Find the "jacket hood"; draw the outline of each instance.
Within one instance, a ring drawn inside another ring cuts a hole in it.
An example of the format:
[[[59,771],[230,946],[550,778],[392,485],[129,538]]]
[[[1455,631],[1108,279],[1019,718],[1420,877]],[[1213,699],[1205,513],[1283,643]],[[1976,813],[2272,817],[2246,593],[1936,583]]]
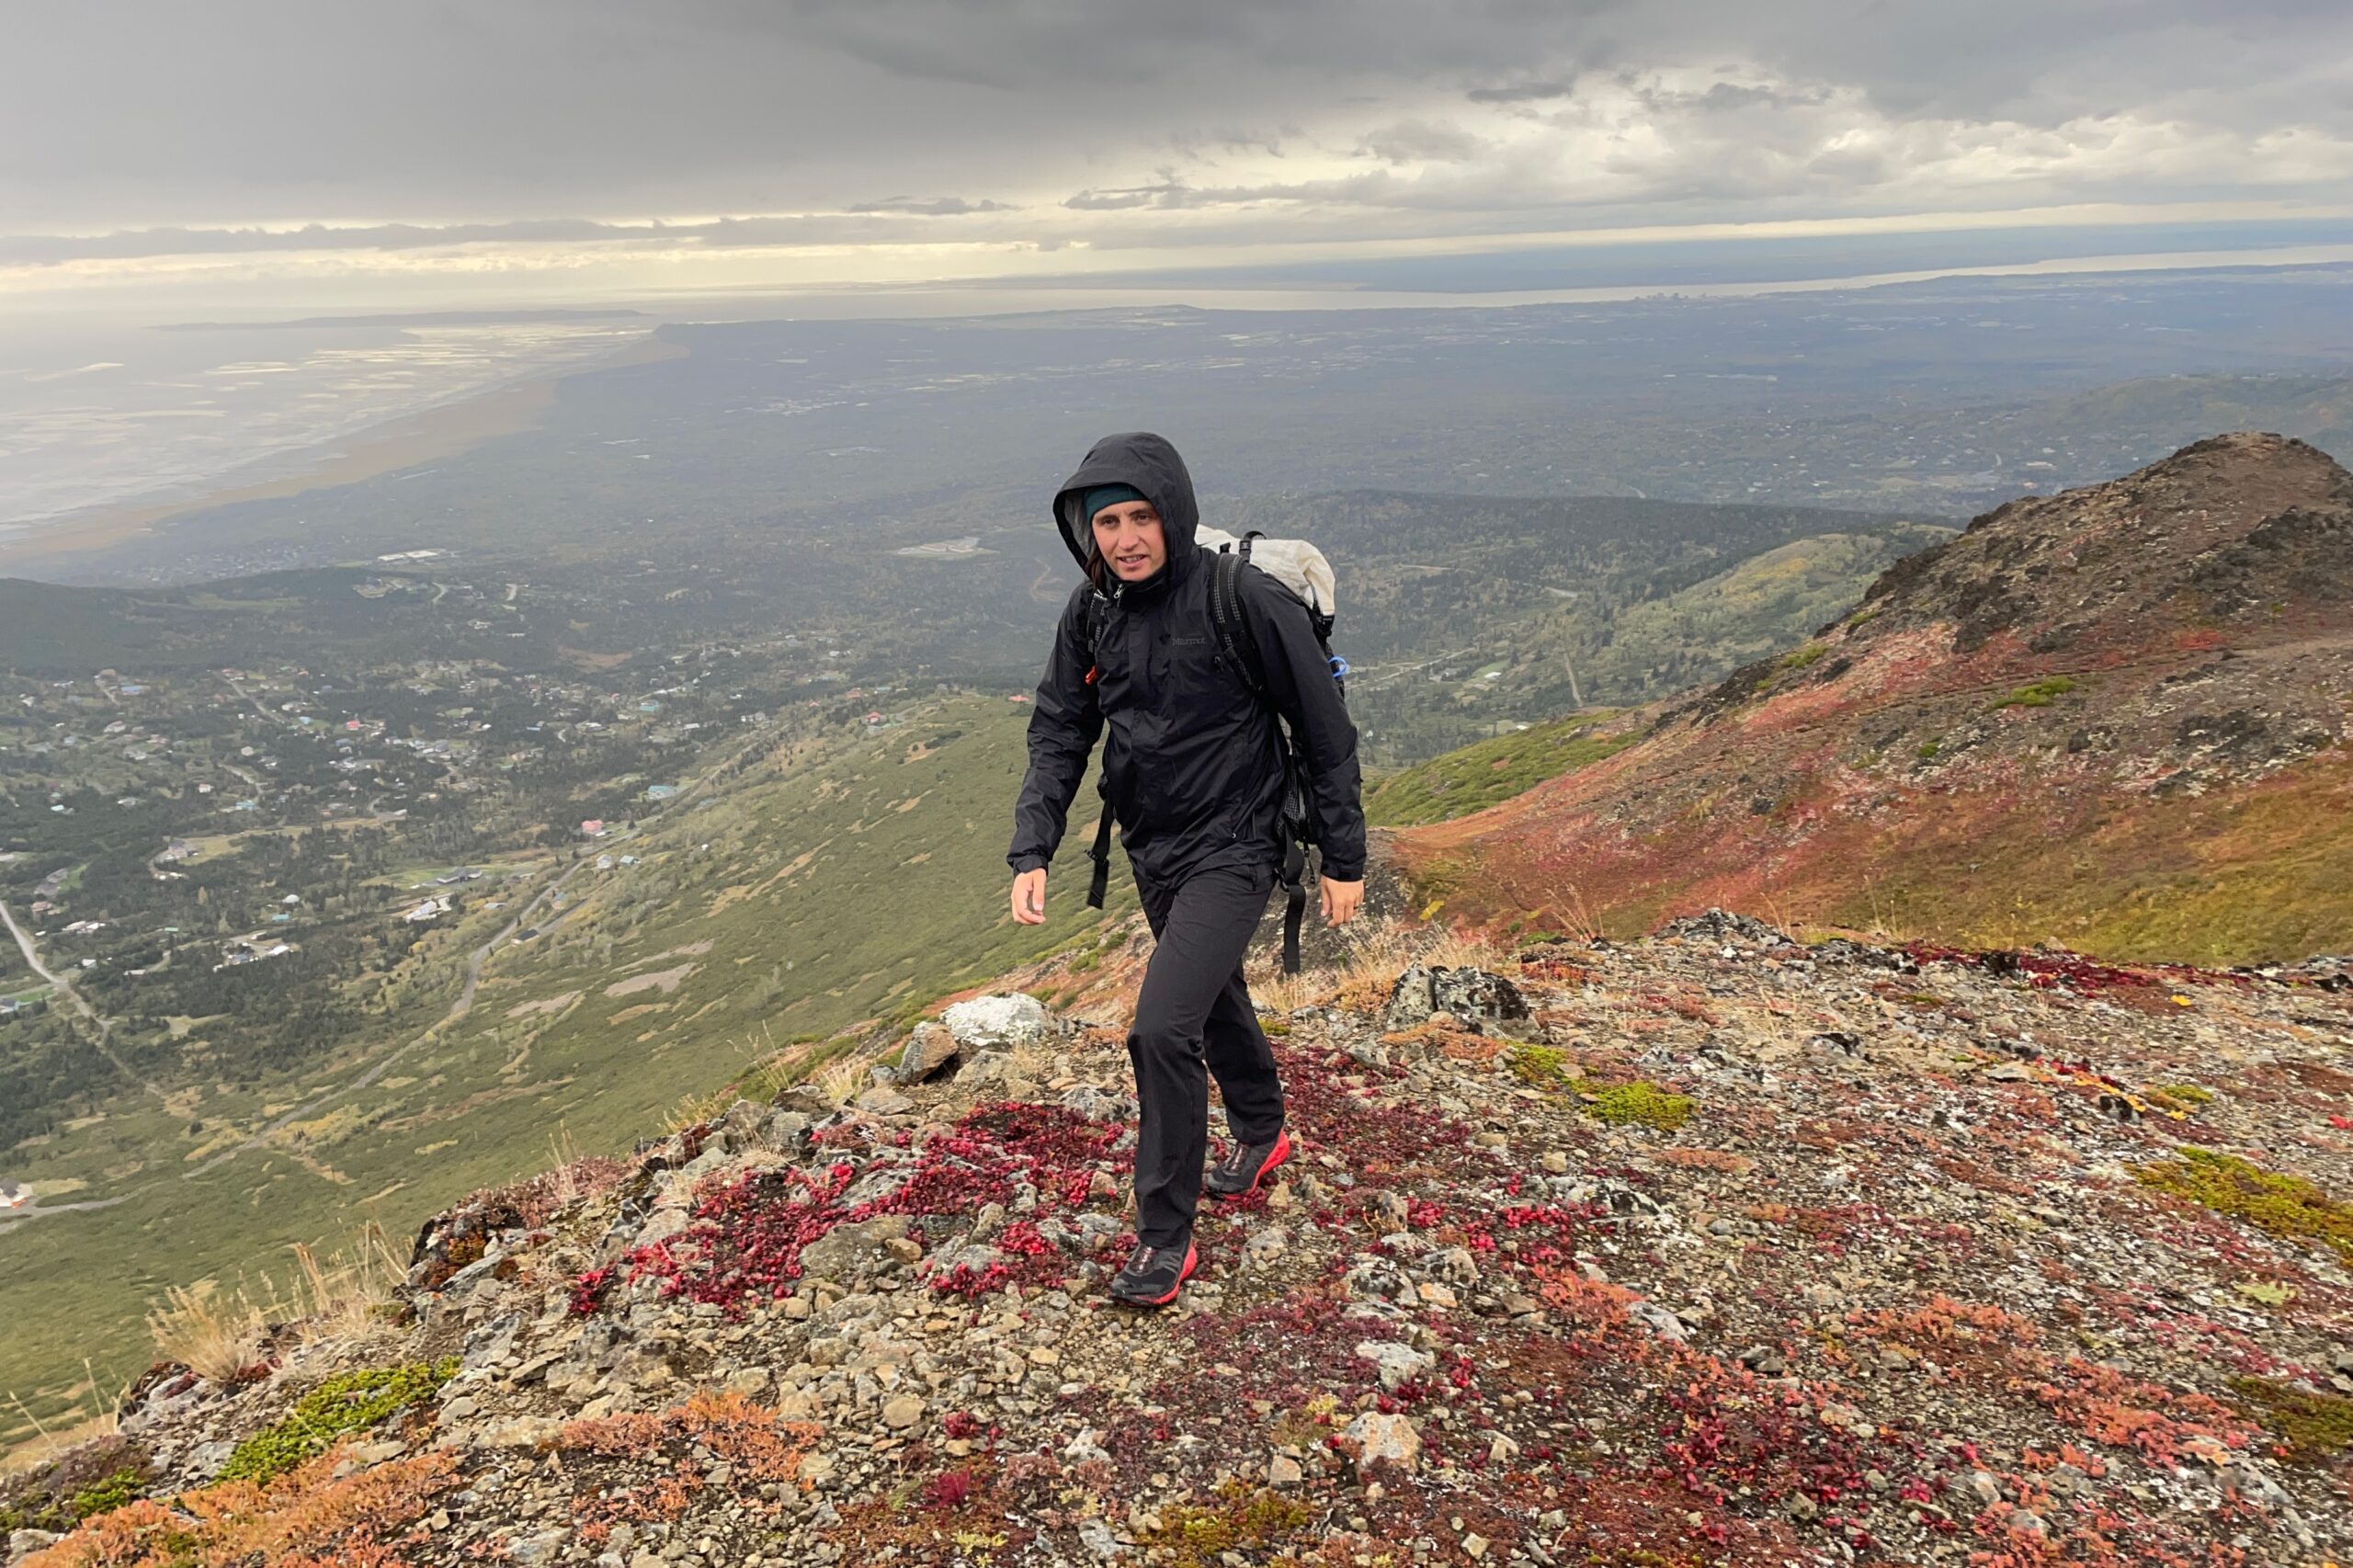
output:
[[[1149,500],[1161,517],[1171,565],[1191,555],[1198,521],[1198,509],[1189,473],[1174,447],[1165,437],[1147,432],[1125,432],[1100,438],[1056,494],[1053,515],[1068,548],[1083,570],[1094,554],[1090,519],[1080,515],[1085,491],[1113,483],[1128,483]]]

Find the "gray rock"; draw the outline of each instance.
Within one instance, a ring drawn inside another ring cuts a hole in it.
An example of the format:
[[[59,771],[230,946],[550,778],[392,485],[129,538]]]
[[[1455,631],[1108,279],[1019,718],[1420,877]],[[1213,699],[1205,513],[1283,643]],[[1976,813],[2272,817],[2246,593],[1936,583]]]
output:
[[[1110,1528],[1101,1517],[1094,1517],[1083,1521],[1077,1528],[1081,1543],[1097,1561],[1109,1562],[1120,1556],[1122,1549]]]
[[[1109,1092],[1092,1085],[1080,1085],[1064,1093],[1060,1102],[1062,1106],[1091,1122],[1103,1123],[1122,1122],[1134,1119],[1139,1113],[1138,1104],[1131,1096]]]
[[[1478,1283],[1480,1272],[1474,1257],[1467,1247],[1458,1246],[1431,1251],[1424,1256],[1417,1266],[1420,1271],[1452,1285],[1466,1287]]]
[[[913,1084],[952,1074],[961,1056],[958,1041],[942,1024],[929,1020],[917,1024],[899,1056],[892,1074],[899,1083]]]
[[[808,1145],[811,1119],[800,1111],[780,1109],[772,1113],[761,1130],[760,1140],[767,1147],[790,1153],[802,1153]]]
[[[1627,1309],[1629,1315],[1663,1338],[1680,1343],[1688,1337],[1688,1330],[1682,1320],[1674,1313],[1657,1303],[1645,1300],[1638,1300],[1630,1303]]]
[[[1516,984],[1501,975],[1470,967],[1430,969],[1417,963],[1408,967],[1394,984],[1384,1015],[1384,1026],[1392,1031],[1415,1028],[1426,1022],[1433,1013],[1449,1013],[1483,1029],[1507,1033],[1518,1031],[1530,1017],[1529,1008]]]
[[[688,1228],[692,1222],[691,1217],[684,1208],[664,1207],[655,1210],[638,1231],[631,1244],[632,1248],[649,1247],[669,1240]]]
[[[10,1532],[7,1540],[7,1562],[13,1564],[36,1551],[44,1550],[64,1538],[61,1535],[39,1529],[21,1528]]]
[[[876,1115],[902,1115],[914,1109],[914,1102],[897,1089],[885,1085],[879,1085],[862,1092],[855,1102],[858,1109]]]
[[[1003,1261],[1004,1256],[997,1248],[983,1244],[968,1244],[947,1255],[938,1257],[933,1266],[933,1273],[939,1275],[950,1274],[959,1267],[968,1268],[973,1274],[984,1273],[990,1267]]]
[[[871,1169],[846,1190],[840,1200],[843,1209],[854,1210],[861,1205],[882,1201],[895,1195],[915,1179],[914,1167],[906,1165],[890,1165]]]
[[[1381,1388],[1392,1392],[1403,1383],[1434,1369],[1437,1361],[1432,1354],[1395,1341],[1364,1341],[1355,1346],[1355,1355],[1375,1363]]]
[[[778,1109],[798,1113],[809,1119],[811,1122],[821,1120],[832,1114],[835,1108],[813,1085],[801,1084],[786,1088],[778,1095],[774,1103]]]
[[[1463,1018],[1489,1025],[1515,1026],[1528,1021],[1531,1011],[1516,984],[1506,977],[1468,967],[1431,971],[1433,1010],[1444,1010]]]
[[[1368,1467],[1380,1462],[1392,1463],[1407,1472],[1417,1469],[1422,1447],[1419,1436],[1408,1419],[1402,1415],[1366,1412],[1358,1415],[1343,1433],[1359,1444],[1359,1465]]]
[[[1271,1226],[1249,1235],[1243,1247],[1243,1260],[1245,1267],[1262,1267],[1280,1257],[1288,1248],[1288,1233],[1282,1226]]]
[[[942,1023],[958,1046],[967,1051],[1006,1051],[1043,1040],[1051,1029],[1051,1020],[1043,1006],[1036,998],[1021,994],[986,995],[952,1005],[943,1012]]]
[[[553,1561],[568,1539],[570,1533],[563,1528],[549,1528],[518,1539],[508,1545],[506,1553],[508,1560],[520,1564],[533,1565]]]
[[[907,1221],[899,1216],[881,1216],[868,1221],[840,1224],[803,1249],[800,1259],[803,1274],[847,1283],[877,1266],[887,1255],[885,1243],[905,1232]]]
[[[472,1447],[525,1449],[552,1449],[565,1423],[555,1417],[525,1415],[492,1424],[472,1436]]]

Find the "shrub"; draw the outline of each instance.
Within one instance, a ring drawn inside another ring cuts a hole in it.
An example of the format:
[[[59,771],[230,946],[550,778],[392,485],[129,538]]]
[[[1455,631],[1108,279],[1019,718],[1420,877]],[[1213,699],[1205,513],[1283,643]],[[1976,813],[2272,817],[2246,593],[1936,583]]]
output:
[[[2330,1199],[2310,1181],[2290,1174],[2268,1171],[2238,1156],[2199,1148],[2183,1148],[2177,1161],[2137,1167],[2132,1174],[2144,1185],[2245,1221],[2277,1237],[2321,1241],[2335,1250],[2342,1260],[2353,1263],[2353,1209]]]
[[[1637,1124],[1669,1131],[1681,1127],[1689,1116],[1694,1102],[1688,1096],[1668,1092],[1647,1081],[1637,1081],[1601,1091],[1584,1108],[1587,1115],[1610,1126]]]
[[[1513,1046],[1506,1057],[1506,1069],[1524,1083],[1539,1088],[1566,1089],[1575,1082],[1568,1068],[1566,1052],[1556,1047],[1524,1043]]]
[[[2015,707],[2048,707],[2055,698],[2076,689],[2080,683],[2071,676],[2057,674],[2019,687],[1991,706],[1994,710]]]
[[[1264,1561],[1263,1553],[1280,1540],[1308,1528],[1315,1516],[1300,1501],[1268,1493],[1245,1497],[1231,1490],[1221,1506],[1177,1505],[1162,1510],[1163,1528],[1154,1543],[1167,1552],[1166,1561],[1179,1568],[1209,1568],[1245,1549],[1258,1549],[1243,1553],[1254,1561]]]
[[[2353,1400],[2260,1377],[2244,1376],[2231,1378],[2229,1386],[2251,1407],[2249,1414],[2263,1421],[2286,1445],[2290,1458],[2300,1462],[2324,1463],[2353,1447]]]
[[[434,1363],[414,1362],[392,1368],[362,1369],[332,1377],[304,1396],[284,1419],[239,1443],[221,1472],[222,1481],[270,1481],[329,1449],[339,1437],[368,1428],[433,1394],[458,1371],[459,1359],[449,1358]]]

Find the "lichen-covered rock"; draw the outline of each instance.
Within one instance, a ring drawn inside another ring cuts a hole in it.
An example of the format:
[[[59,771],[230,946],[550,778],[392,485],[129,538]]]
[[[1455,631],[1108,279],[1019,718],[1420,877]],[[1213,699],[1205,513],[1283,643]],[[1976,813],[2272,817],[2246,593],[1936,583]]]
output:
[[[1416,962],[1402,972],[1392,987],[1382,1022],[1392,1032],[1415,1028],[1427,1021],[1434,1013],[1446,1013],[1485,1031],[1509,1033],[1521,1031],[1531,1013],[1517,984],[1503,976],[1471,967],[1432,969]]]
[[[1060,1104],[1090,1122],[1100,1123],[1127,1122],[1140,1114],[1138,1103],[1132,1096],[1109,1091],[1092,1085],[1080,1085],[1065,1092]]]
[[[951,1005],[943,1013],[942,1023],[958,1046],[968,1051],[1007,1051],[1043,1040],[1051,1031],[1051,1019],[1045,1008],[1035,997],[1018,993],[983,996]]]
[[[1421,1437],[1412,1424],[1404,1415],[1366,1412],[1357,1416],[1345,1430],[1345,1435],[1358,1444],[1358,1466],[1363,1469],[1381,1463],[1392,1464],[1404,1472],[1417,1470],[1422,1449]]]
[[[803,1275],[847,1283],[870,1271],[889,1256],[885,1243],[904,1233],[907,1225],[902,1217],[887,1216],[840,1224],[801,1250],[800,1260]]]

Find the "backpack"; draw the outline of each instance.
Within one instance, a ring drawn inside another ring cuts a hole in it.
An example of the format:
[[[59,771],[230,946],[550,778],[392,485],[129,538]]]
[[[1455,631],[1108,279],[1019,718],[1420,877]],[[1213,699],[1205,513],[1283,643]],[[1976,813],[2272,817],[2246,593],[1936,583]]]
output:
[[[1305,800],[1306,758],[1301,740],[1274,707],[1254,642],[1246,635],[1239,606],[1239,574],[1246,566],[1265,572],[1303,605],[1336,685],[1345,700],[1347,663],[1331,649],[1330,635],[1336,619],[1336,576],[1322,551],[1307,541],[1268,539],[1255,530],[1239,538],[1216,528],[1198,528],[1196,541],[1214,551],[1209,598],[1220,657],[1237,673],[1261,706],[1275,713],[1283,739],[1285,771],[1283,803],[1284,856],[1280,874],[1286,895],[1281,971],[1295,975],[1301,968],[1300,937],[1306,896],[1303,881],[1307,847],[1314,842],[1314,822]],[[1108,891],[1111,822],[1106,774],[1097,779],[1104,801],[1091,854],[1093,863],[1086,905],[1101,909]],[[1099,640],[1111,601],[1098,591],[1090,602],[1088,630],[1090,653]]]

